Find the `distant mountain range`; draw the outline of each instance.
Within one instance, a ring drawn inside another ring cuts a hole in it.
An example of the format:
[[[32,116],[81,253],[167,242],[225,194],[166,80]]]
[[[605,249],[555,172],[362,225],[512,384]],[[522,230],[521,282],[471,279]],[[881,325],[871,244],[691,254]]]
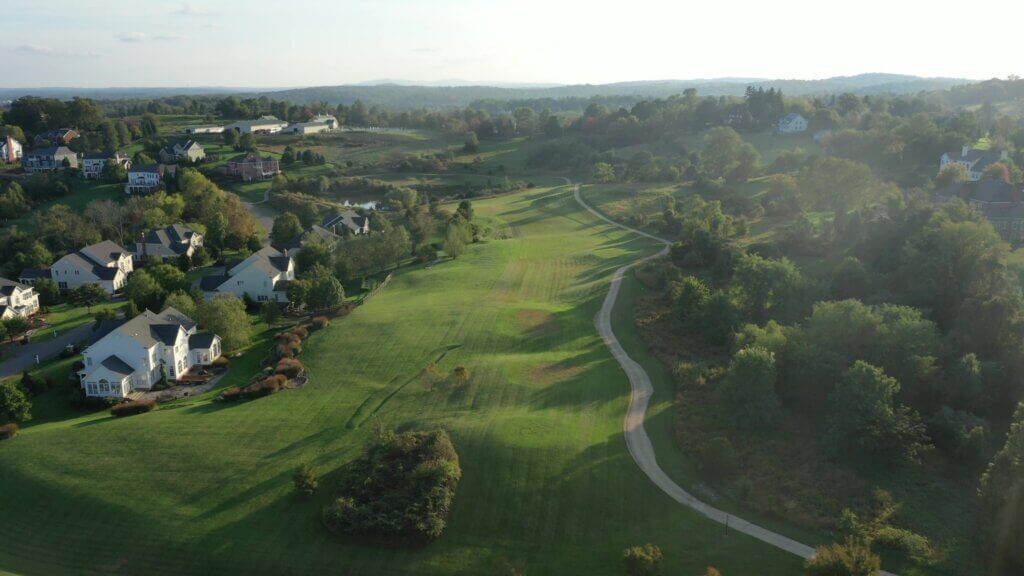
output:
[[[635,81],[600,84],[559,85],[504,82],[475,82],[455,79],[430,82],[379,80],[357,84],[283,89],[206,87],[132,88],[0,88],[0,103],[26,95],[63,98],[78,96],[107,100],[166,97],[176,95],[206,96],[213,95],[264,96],[301,103],[326,102],[333,105],[353,103],[357,100],[391,109],[423,108],[434,109],[462,107],[481,100],[503,101],[527,99],[549,99],[606,97],[622,97],[624,101],[662,97],[678,94],[689,88],[696,88],[701,95],[724,96],[741,96],[748,85],[779,89],[792,96],[817,95],[850,92],[861,95],[889,93],[904,94],[946,89],[976,81],[952,78],[929,78],[907,75],[872,73],[813,80],[797,80],[750,78],[729,78]]]
[[[325,101],[331,104],[350,104],[358,99],[387,108],[404,108],[413,107],[438,108],[461,107],[478,100],[500,100],[581,98],[618,96],[638,98],[665,97],[680,93],[689,88],[696,88],[701,95],[742,95],[748,85],[780,89],[786,94],[797,96],[852,92],[860,95],[885,93],[904,94],[944,89],[973,82],[972,80],[951,78],[927,78],[904,75],[875,73],[815,80],[800,80],[737,78],[638,81],[601,84],[559,85],[555,86],[477,85],[460,81],[449,85],[413,85],[398,83],[386,83],[298,88],[266,93],[270,97],[304,103]]]

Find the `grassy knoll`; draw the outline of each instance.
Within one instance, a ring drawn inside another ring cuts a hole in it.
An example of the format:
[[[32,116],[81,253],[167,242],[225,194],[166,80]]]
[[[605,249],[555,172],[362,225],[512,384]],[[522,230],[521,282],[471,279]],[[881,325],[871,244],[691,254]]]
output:
[[[91,307],[91,310],[84,307],[64,303],[50,307],[48,312],[41,314],[47,324],[45,328],[37,329],[31,338],[33,342],[45,341],[54,338],[54,331],[61,333],[95,321],[95,315],[101,310],[115,310],[124,306],[124,302],[106,302]]]
[[[666,552],[666,573],[696,574],[712,563],[726,574],[794,574],[801,561],[699,518],[656,490],[633,464],[625,448],[620,426],[629,395],[626,379],[597,336],[592,322],[613,269],[653,249],[652,244],[600,223],[579,208],[564,189],[530,191],[476,203],[477,212],[502,239],[477,245],[456,261],[400,272],[386,290],[348,317],[309,338],[303,355],[313,379],[305,388],[231,406],[203,402],[118,420],[99,415],[36,425],[0,447],[0,516],[0,568],[21,573],[482,574],[498,559],[524,562],[530,574],[621,574],[621,549],[636,543],[655,542]],[[359,453],[378,425],[399,429],[446,427],[459,451],[464,472],[447,532],[435,543],[419,548],[383,547],[329,538],[317,522],[328,493],[306,500],[294,494],[290,476],[299,462],[312,461],[325,475],[324,486]],[[462,364],[473,374],[469,384],[428,383],[419,373],[432,361],[443,374]],[[670,405],[661,396],[654,415],[660,443],[667,448]]]
[[[19,218],[8,221],[7,226],[16,226],[21,230],[31,231],[35,228],[32,218],[33,213],[47,209],[55,204],[64,204],[70,207],[73,211],[81,213],[90,202],[97,200],[105,200],[109,199],[119,201],[125,197],[124,190],[124,183],[111,183],[79,178],[70,179],[71,194],[41,204],[35,207],[29,212]]]

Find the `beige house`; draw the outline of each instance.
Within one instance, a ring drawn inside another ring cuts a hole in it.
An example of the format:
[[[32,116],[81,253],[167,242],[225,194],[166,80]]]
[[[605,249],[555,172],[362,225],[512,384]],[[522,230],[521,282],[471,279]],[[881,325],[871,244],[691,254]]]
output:
[[[15,316],[27,318],[38,312],[39,308],[39,301],[38,296],[33,287],[16,281],[0,278],[0,319],[5,319]]]

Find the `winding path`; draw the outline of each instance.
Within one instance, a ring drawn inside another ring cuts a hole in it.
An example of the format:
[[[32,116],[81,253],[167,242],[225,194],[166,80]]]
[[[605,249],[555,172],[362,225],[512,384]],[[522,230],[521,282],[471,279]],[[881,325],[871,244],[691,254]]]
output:
[[[580,193],[580,184],[575,184],[574,199],[584,208],[598,218],[610,224],[665,244],[663,250],[617,269],[613,275],[609,291],[595,320],[595,325],[604,342],[627,375],[631,386],[631,397],[624,423],[624,434],[629,452],[638,466],[660,489],[674,500],[712,520],[790,553],[806,558],[813,556],[814,548],[757,525],[705,503],[675,483],[658,465],[654,449],[644,426],[644,420],[649,401],[655,390],[649,376],[641,365],[629,357],[612,330],[611,315],[618,296],[625,273],[646,261],[666,255],[669,249],[670,241],[625,225],[608,218],[583,200]],[[883,570],[882,576],[896,576]]]

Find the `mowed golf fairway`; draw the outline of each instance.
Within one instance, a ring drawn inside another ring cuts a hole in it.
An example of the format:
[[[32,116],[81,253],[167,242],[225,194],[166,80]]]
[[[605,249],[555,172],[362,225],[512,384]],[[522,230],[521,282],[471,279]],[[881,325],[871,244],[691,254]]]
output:
[[[458,259],[426,269],[403,270],[379,296],[308,340],[302,356],[313,379],[307,387],[240,404],[200,403],[119,420],[96,416],[29,427],[14,440],[0,443],[0,570],[23,574],[490,574],[496,562],[522,563],[529,575],[622,575],[621,553],[629,545],[653,542],[665,551],[665,574],[698,575],[711,563],[727,575],[798,574],[802,561],[705,520],[664,496],[640,473],[628,455],[621,430],[629,392],[627,380],[598,337],[592,322],[615,269],[657,249],[654,244],[598,221],[575,203],[569,187],[535,190],[475,203],[476,213],[495,233]],[[444,427],[450,432],[461,458],[463,476],[446,533],[432,544],[415,548],[342,541],[321,529],[318,516],[339,470],[358,455],[380,426],[398,430]],[[296,465],[312,461],[324,475],[321,494],[309,499],[296,495],[290,479]],[[463,364],[473,374],[469,385],[429,385],[420,373],[433,361],[441,373]],[[659,450],[671,451],[667,427],[660,426]],[[664,401],[658,410],[668,416],[671,403]]]

